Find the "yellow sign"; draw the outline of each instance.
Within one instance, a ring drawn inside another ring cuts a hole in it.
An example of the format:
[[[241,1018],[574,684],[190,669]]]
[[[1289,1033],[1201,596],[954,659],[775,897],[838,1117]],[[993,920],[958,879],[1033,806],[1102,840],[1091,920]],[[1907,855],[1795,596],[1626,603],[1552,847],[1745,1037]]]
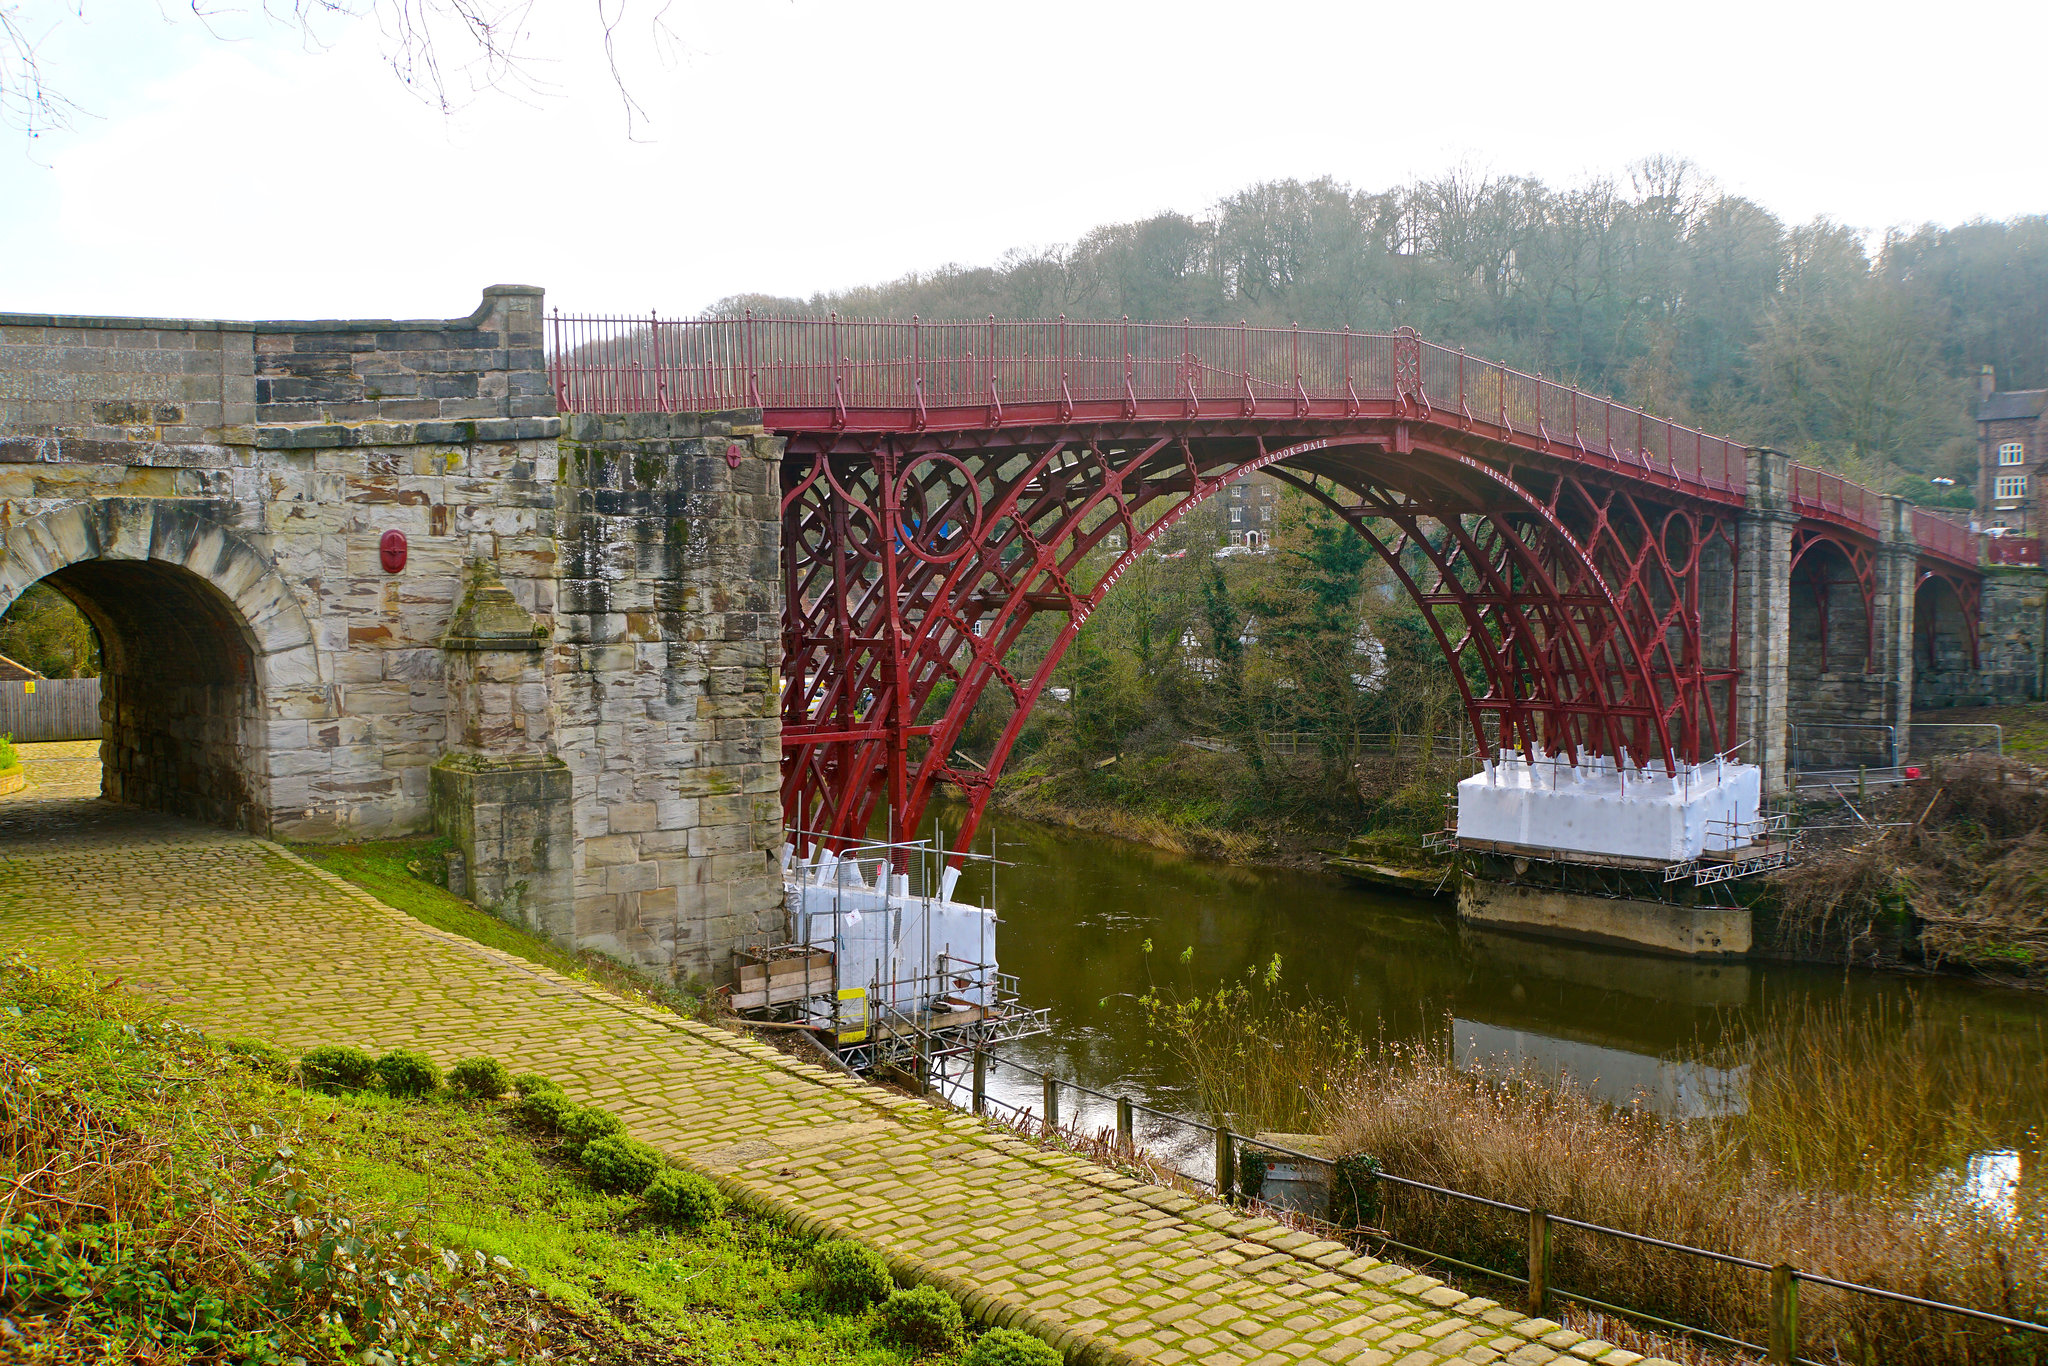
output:
[[[837,1016],[839,1042],[843,1044],[864,1042],[868,1032],[867,995],[864,988],[841,988],[837,994],[839,1005]]]
[[[25,680],[24,685],[25,693],[32,694],[36,691],[36,685],[34,680]]]

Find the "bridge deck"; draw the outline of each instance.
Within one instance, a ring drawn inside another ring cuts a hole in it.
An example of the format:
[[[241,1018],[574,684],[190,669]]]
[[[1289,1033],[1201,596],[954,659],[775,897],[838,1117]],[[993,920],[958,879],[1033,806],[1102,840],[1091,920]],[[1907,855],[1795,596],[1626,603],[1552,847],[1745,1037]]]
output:
[[[0,801],[0,949],[115,973],[201,1027],[269,1037],[289,1049],[348,1041],[376,1050],[407,1044],[448,1062],[480,1052],[560,1078],[575,1095],[615,1110],[634,1134],[807,1226],[858,1237],[883,1248],[902,1269],[947,1285],[975,1311],[1121,1363],[1392,1363],[1587,1360],[1630,1366],[1642,1359],[1313,1237],[1150,1186],[786,1057],[724,1031],[650,1010],[419,923],[267,842],[93,801],[80,780]]]

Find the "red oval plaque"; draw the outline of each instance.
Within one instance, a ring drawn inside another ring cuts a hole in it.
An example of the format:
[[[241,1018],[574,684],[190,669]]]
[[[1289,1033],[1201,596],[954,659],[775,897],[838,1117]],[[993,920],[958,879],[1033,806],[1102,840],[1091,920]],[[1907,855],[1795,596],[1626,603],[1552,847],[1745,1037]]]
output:
[[[388,573],[399,573],[406,564],[408,548],[406,538],[400,530],[392,529],[385,532],[380,539],[379,549],[382,568]]]

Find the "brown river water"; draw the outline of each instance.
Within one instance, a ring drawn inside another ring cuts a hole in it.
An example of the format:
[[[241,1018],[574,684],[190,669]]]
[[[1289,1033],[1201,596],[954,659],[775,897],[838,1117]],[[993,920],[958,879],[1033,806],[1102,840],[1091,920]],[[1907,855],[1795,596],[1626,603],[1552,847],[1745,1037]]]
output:
[[[1638,1099],[1662,1113],[1692,1116],[1740,1105],[1740,1086],[1696,1058],[1729,1018],[1763,1022],[1765,1004],[1843,1003],[1860,1008],[1891,1000],[1940,1030],[2017,1033],[2033,1046],[2048,1025],[2048,996],[1963,980],[1779,962],[1707,963],[1481,931],[1457,924],[1448,900],[1429,901],[1375,893],[1326,874],[1203,862],[1120,841],[996,815],[987,820],[974,845],[1004,861],[993,870],[1000,965],[1017,976],[1025,1004],[1049,1011],[1050,1033],[1005,1046],[1002,1056],[1090,1087],[1183,1115],[1196,1112],[1191,1080],[1149,1039],[1140,995],[1154,979],[1183,991],[1207,989],[1280,956],[1282,981],[1294,992],[1337,1005],[1361,1033],[1399,1040],[1450,1039],[1460,1061],[1531,1061],[1619,1103]],[[1020,1107],[1039,1105],[1039,1080],[999,1066],[990,1082],[992,1095]],[[1114,1123],[1111,1104],[1070,1095],[1062,1109],[1090,1126]],[[987,905],[989,869],[971,863],[956,896]],[[936,817],[949,836],[958,812]]]

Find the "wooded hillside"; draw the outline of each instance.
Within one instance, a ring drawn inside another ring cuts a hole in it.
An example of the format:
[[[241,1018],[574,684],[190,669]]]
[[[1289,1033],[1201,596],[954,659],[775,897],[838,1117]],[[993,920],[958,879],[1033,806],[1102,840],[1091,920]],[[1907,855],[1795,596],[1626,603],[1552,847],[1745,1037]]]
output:
[[[1406,325],[1439,342],[1614,395],[1709,430],[1776,447],[1925,503],[1968,500],[1927,485],[1927,474],[1975,482],[1975,443],[1968,415],[1979,366],[1994,364],[2002,388],[2048,386],[2048,215],[1871,236],[1827,218],[1792,227],[1751,201],[1721,192],[1688,162],[1660,157],[1635,164],[1624,178],[1567,187],[1459,171],[1378,192],[1331,180],[1264,182],[1224,199],[1196,218],[1177,213],[1098,227],[1073,244],[1013,252],[991,267],[952,265],[885,284],[798,300],[742,295],[715,311],[901,317],[1121,317],[1383,330]]]

